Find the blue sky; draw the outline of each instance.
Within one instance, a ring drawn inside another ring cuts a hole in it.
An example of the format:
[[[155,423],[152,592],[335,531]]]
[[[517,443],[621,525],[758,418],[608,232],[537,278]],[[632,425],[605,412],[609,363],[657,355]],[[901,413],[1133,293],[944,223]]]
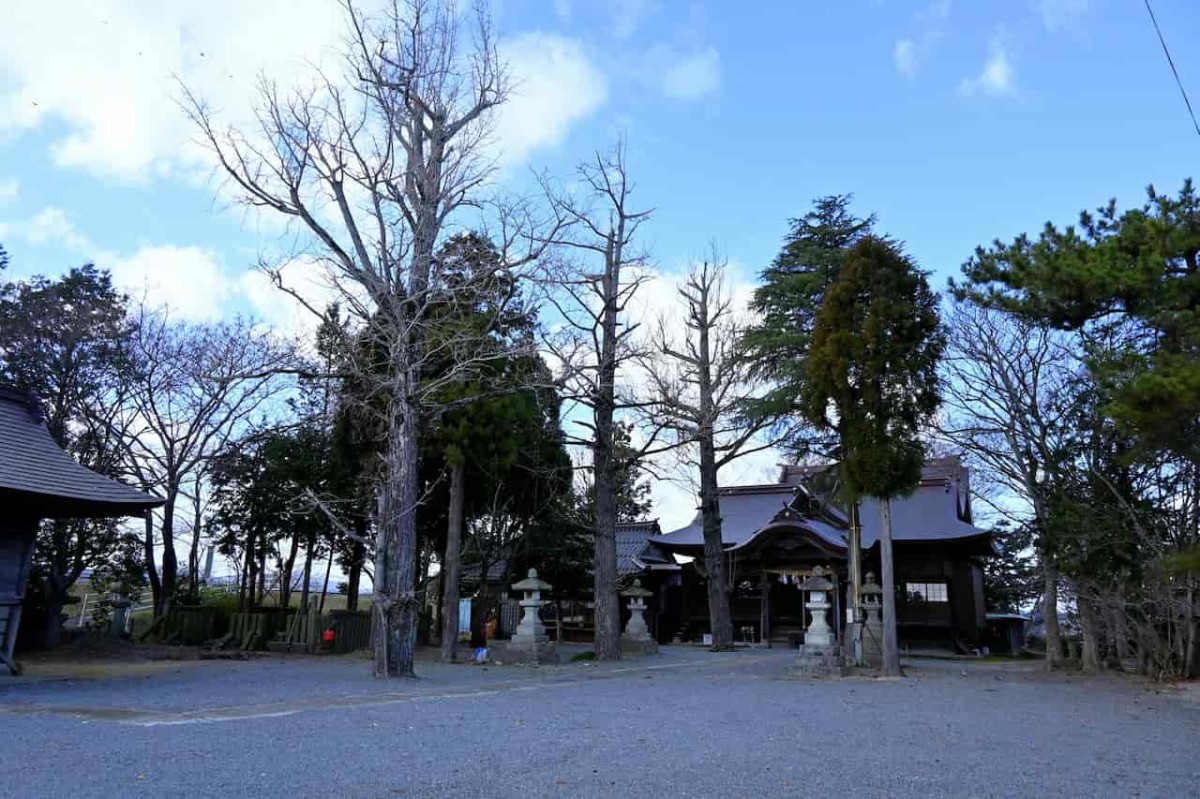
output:
[[[1130,0],[1050,0],[1000,3],[875,0],[744,4],[504,0],[495,7],[500,32],[510,37],[541,33],[571,41],[604,85],[601,100],[564,126],[562,139],[536,147],[510,173],[518,184],[527,165],[563,174],[579,159],[625,130],[641,200],[657,210],[646,239],[660,266],[671,271],[710,240],[721,242],[749,279],[776,252],[788,218],[802,213],[816,195],[853,191],[859,211],[879,213],[881,228],[906,241],[919,262],[942,282],[980,242],[1038,228],[1047,219],[1065,221],[1112,196],[1134,203],[1149,182],[1171,189],[1192,172],[1200,147],[1141,3]],[[35,124],[0,122],[0,232],[18,271],[57,271],[89,258],[131,258],[143,247],[196,247],[210,252],[230,280],[251,263],[265,235],[215,196],[199,165],[106,170],[99,162],[129,160],[113,148],[72,159],[61,154],[64,142],[95,123],[65,110],[72,93],[51,91]],[[1155,7],[1185,82],[1200,102],[1200,59],[1188,45],[1200,31],[1200,10],[1184,0],[1159,0]],[[178,116],[166,81],[163,93],[96,83],[90,91],[132,96],[130,127],[139,125],[138,115]],[[39,102],[22,76],[39,64],[10,64],[0,71],[0,110],[17,101]],[[179,21],[180,50],[218,47],[204,33]],[[96,50],[95,59],[120,59],[140,42],[133,36]],[[60,210],[68,225],[47,224],[30,236],[29,223],[48,208]],[[254,59],[240,56],[236,64],[247,90]],[[77,40],[60,39],[61,47],[88,47],[86,25]],[[47,5],[16,0],[44,17]],[[6,36],[28,38],[29,31],[7,26]],[[188,135],[182,120],[163,135]],[[110,3],[136,18],[133,2]],[[989,63],[1006,65],[979,82]],[[72,246],[67,226],[84,240]],[[42,64],[57,54],[41,50]]]
[[[679,3],[648,0],[498,0],[495,20],[522,86],[502,127],[506,182],[520,188],[533,168],[566,175],[572,165],[625,132],[640,201],[657,210],[644,239],[662,272],[673,273],[714,240],[724,247],[747,285],[777,251],[789,218],[804,213],[817,195],[852,192],[859,213],[877,212],[881,229],[903,240],[940,289],[977,244],[1037,229],[1048,219],[1064,223],[1113,196],[1125,204],[1140,202],[1148,182],[1171,191],[1196,170],[1200,146],[1140,0],[1015,0],[1003,2],[856,0],[841,2]],[[110,268],[131,291],[148,279],[151,294],[200,319],[247,311],[282,321],[287,314],[245,277],[259,252],[272,248],[279,232],[217,199],[211,175],[172,97],[176,74],[236,118],[249,101],[253,74],[263,67],[285,80],[303,73],[300,56],[318,60],[333,44],[338,13],[329,0],[179,2],[8,0],[0,44],[0,234],[17,274],[54,273],[89,259]],[[1192,0],[1156,0],[1154,6],[1185,84],[1200,104],[1200,10]]]

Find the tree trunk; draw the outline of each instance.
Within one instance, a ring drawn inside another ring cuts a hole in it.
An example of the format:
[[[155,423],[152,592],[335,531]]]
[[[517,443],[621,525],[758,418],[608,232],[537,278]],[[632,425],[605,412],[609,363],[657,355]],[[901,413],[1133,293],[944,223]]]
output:
[[[267,547],[265,541],[261,541],[258,550],[257,568],[256,566],[258,583],[256,591],[256,599],[255,604],[261,607],[265,605],[267,589],[266,579],[267,575],[266,561],[267,555]]]
[[[53,648],[60,645],[63,625],[63,613],[68,597],[68,593],[56,569],[52,567],[46,581],[44,602],[46,615],[44,622],[43,637],[42,645],[48,648]],[[54,524],[63,524],[57,520]]]
[[[152,605],[155,608],[159,607],[162,590],[159,574],[154,558],[155,543],[154,538],[154,521],[152,512],[146,511],[144,518],[144,532],[143,547],[149,585],[151,589]]]
[[[254,534],[250,534],[247,539],[244,557],[245,562],[243,583],[244,587],[244,596],[242,597],[241,608],[246,610],[255,604],[257,576],[256,538]]]
[[[718,413],[715,404],[713,380],[713,357],[710,336],[712,331],[710,284],[704,281],[691,307],[696,329],[698,362],[696,368],[699,409],[700,500],[705,564],[708,577],[707,592],[711,633],[713,637],[712,651],[728,651],[734,649],[734,634],[723,546],[714,427]]]
[[[289,607],[291,594],[293,589],[292,578],[295,562],[299,549],[299,540],[297,536],[292,536],[288,555],[285,561],[281,564],[280,573],[277,580],[279,586],[278,607]]]
[[[884,498],[880,501],[881,528],[880,536],[882,584],[883,662],[883,672],[885,676],[902,676],[898,643],[895,576],[892,536],[890,499]]]
[[[1042,561],[1044,577],[1043,616],[1046,633],[1046,666],[1050,669],[1058,669],[1063,667],[1064,661],[1062,638],[1058,618],[1058,570],[1044,551]]]
[[[594,538],[594,652],[598,660],[617,660],[621,658],[619,602],[618,598],[615,536],[616,512],[614,491],[615,481],[611,448],[611,422],[608,426],[608,446],[601,445],[602,429],[598,424],[595,460],[596,465],[594,510],[595,517]]]
[[[173,532],[174,528],[175,505],[178,487],[169,482],[167,489],[167,500],[163,507],[163,517],[161,531],[163,549],[161,573],[161,587],[160,596],[156,597],[154,614],[156,618],[166,615],[174,598],[177,583],[178,565]]]
[[[63,624],[63,611],[65,606],[61,601],[55,602],[47,599],[45,603],[45,614],[42,645],[47,648],[54,648],[61,645]]]
[[[472,603],[470,625],[470,646],[474,648],[485,647],[487,643],[486,626],[488,614],[491,609],[491,594],[490,587],[485,580],[481,580],[479,589]],[[482,574],[486,575],[487,569],[491,566],[485,561],[481,563]]]
[[[726,565],[722,541],[722,522],[721,518],[714,445],[711,427],[701,433],[700,448],[700,490],[705,566],[707,577],[707,594],[710,624],[713,637],[712,651],[729,651],[734,649],[734,632],[730,606]]]
[[[326,563],[326,567],[317,612],[323,614],[327,596],[333,559],[332,549],[328,554],[329,556]]]
[[[441,659],[445,662],[455,662],[457,654],[460,559],[460,552],[463,522],[463,509],[465,493],[465,463],[453,463],[451,471],[449,508],[446,546],[442,566],[442,590],[441,611],[442,623],[441,646]]]
[[[311,591],[310,586],[312,575],[312,568],[314,556],[314,551],[316,547],[316,533],[310,534],[305,549],[305,557],[301,589],[300,608],[303,612],[307,612],[309,608],[310,596]]]
[[[1118,586],[1114,594],[1114,600],[1109,611],[1111,636],[1112,640],[1112,666],[1119,669],[1123,667],[1124,662],[1131,660],[1133,656],[1129,638],[1125,601],[1125,586]]]
[[[1086,585],[1080,585],[1077,589],[1077,603],[1079,611],[1080,627],[1082,639],[1081,654],[1082,660],[1081,667],[1083,672],[1089,674],[1097,674],[1100,670],[1100,648],[1099,644],[1100,628],[1096,614],[1095,599]]]
[[[364,544],[360,540],[352,543],[351,561],[347,578],[347,609],[351,611],[357,611],[359,606],[359,593],[361,589],[361,577],[366,553]],[[360,537],[365,536],[366,528],[364,523],[358,521],[355,528],[356,532]]]
[[[615,538],[617,515],[615,492],[618,465],[615,458],[614,434],[615,384],[618,326],[622,230],[609,234],[602,288],[604,304],[601,314],[601,336],[597,375],[597,390],[593,408],[594,414],[593,466],[594,472],[594,652],[597,660],[619,660],[621,656],[619,599],[617,591],[617,560]]]
[[[373,625],[374,672],[377,677],[413,677],[417,627],[417,604],[413,587],[416,570],[416,513],[418,501],[418,472],[419,450],[418,410],[411,393],[419,381],[419,374],[407,365],[419,363],[415,352],[409,352],[406,362],[397,366],[409,370],[392,400],[393,406],[389,426],[386,475],[380,483],[375,564],[375,596],[373,607],[376,621]]]
[[[1185,599],[1186,603],[1185,630],[1184,629],[1185,653],[1182,675],[1185,679],[1193,679],[1200,675],[1200,630],[1200,625],[1197,620],[1196,591],[1194,575],[1189,572],[1186,576],[1188,586]]]
[[[199,600],[199,582],[200,578],[199,553],[199,545],[202,533],[202,511],[199,480],[196,489],[196,495],[193,501],[193,510],[192,539],[190,544],[188,561],[189,601],[198,604]]]

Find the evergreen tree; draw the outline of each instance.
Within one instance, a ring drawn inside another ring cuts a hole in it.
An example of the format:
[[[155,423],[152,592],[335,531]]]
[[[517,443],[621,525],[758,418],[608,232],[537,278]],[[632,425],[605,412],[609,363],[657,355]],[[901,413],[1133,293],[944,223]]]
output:
[[[110,274],[89,264],[54,279],[41,276],[0,284],[0,381],[32,391],[43,404],[48,429],[55,441],[83,465],[114,478],[121,475],[120,448],[108,419],[113,394],[130,370],[129,343],[133,330],[126,317],[126,298],[113,287]],[[70,589],[85,570],[130,563],[135,575],[140,570],[138,558],[128,556],[130,542],[117,520],[62,520],[45,522],[38,536],[31,573],[29,613],[44,620],[42,641],[51,646],[59,640],[63,607],[70,597]],[[0,250],[0,264],[7,261]],[[36,624],[23,627],[34,632]]]
[[[925,276],[894,242],[868,235],[849,247],[835,283],[829,289],[815,319],[801,402],[805,418],[820,429],[837,432],[840,440],[842,478],[856,496],[871,496],[881,500],[880,558],[883,581],[884,670],[887,675],[900,675],[896,625],[894,563],[891,538],[890,499],[910,494],[919,484],[925,451],[919,432],[931,419],[940,402],[937,367],[945,342],[938,315],[936,295],[930,290]]]
[[[1078,224],[1061,229],[1048,222],[1036,240],[1023,235],[1006,244],[998,241],[988,248],[980,247],[963,268],[965,282],[955,287],[956,293],[1062,329],[1080,332],[1094,377],[1110,394],[1105,413],[1135,431],[1148,446],[1165,448],[1193,460],[1200,458],[1200,281],[1200,196],[1189,178],[1177,196],[1160,195],[1150,186],[1145,205],[1119,214],[1114,200],[1094,213],[1082,212]]]
[[[770,266],[761,272],[761,284],[755,291],[750,307],[760,319],[747,329],[742,339],[745,356],[758,376],[766,379],[773,386],[758,402],[764,412],[773,414],[794,434],[783,443],[799,453],[808,449],[811,443],[804,430],[793,425],[798,413],[797,400],[806,381],[806,371],[813,340],[815,320],[827,293],[838,279],[849,247],[872,232],[876,217],[859,218],[850,211],[851,195],[834,195],[816,199],[813,210],[793,221],[783,247]]]

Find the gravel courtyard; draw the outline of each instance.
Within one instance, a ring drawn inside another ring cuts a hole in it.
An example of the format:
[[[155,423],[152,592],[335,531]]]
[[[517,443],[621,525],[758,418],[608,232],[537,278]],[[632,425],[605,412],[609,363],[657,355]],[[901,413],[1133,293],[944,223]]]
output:
[[[368,661],[351,658],[275,658],[257,661],[173,664],[165,670],[126,678],[0,682],[0,714],[9,744],[0,749],[4,797],[591,797],[825,797],[1200,797],[1200,702],[1125,679],[1046,676],[1027,664],[972,664],[916,660],[904,680],[852,678],[824,683],[783,680],[790,654],[777,650],[714,654],[694,649],[668,647],[660,657],[613,664],[573,664],[550,668],[451,666],[422,662],[419,681],[377,682],[368,676]]]

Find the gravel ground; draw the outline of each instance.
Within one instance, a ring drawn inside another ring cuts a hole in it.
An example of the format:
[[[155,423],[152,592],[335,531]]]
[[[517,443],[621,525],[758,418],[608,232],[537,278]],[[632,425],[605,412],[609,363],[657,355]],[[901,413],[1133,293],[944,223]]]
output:
[[[714,654],[695,649],[666,648],[660,657],[610,664],[574,664],[551,668],[451,666],[422,662],[417,681],[381,682],[368,677],[369,663],[355,658],[295,658],[196,665],[125,679],[0,681],[0,717],[7,726],[9,745],[0,748],[0,795],[16,797],[364,797],[801,797],[1200,797],[1200,705],[1127,679],[1047,676],[1024,664],[912,663],[904,680],[791,681],[783,678],[791,655],[777,650]]]

